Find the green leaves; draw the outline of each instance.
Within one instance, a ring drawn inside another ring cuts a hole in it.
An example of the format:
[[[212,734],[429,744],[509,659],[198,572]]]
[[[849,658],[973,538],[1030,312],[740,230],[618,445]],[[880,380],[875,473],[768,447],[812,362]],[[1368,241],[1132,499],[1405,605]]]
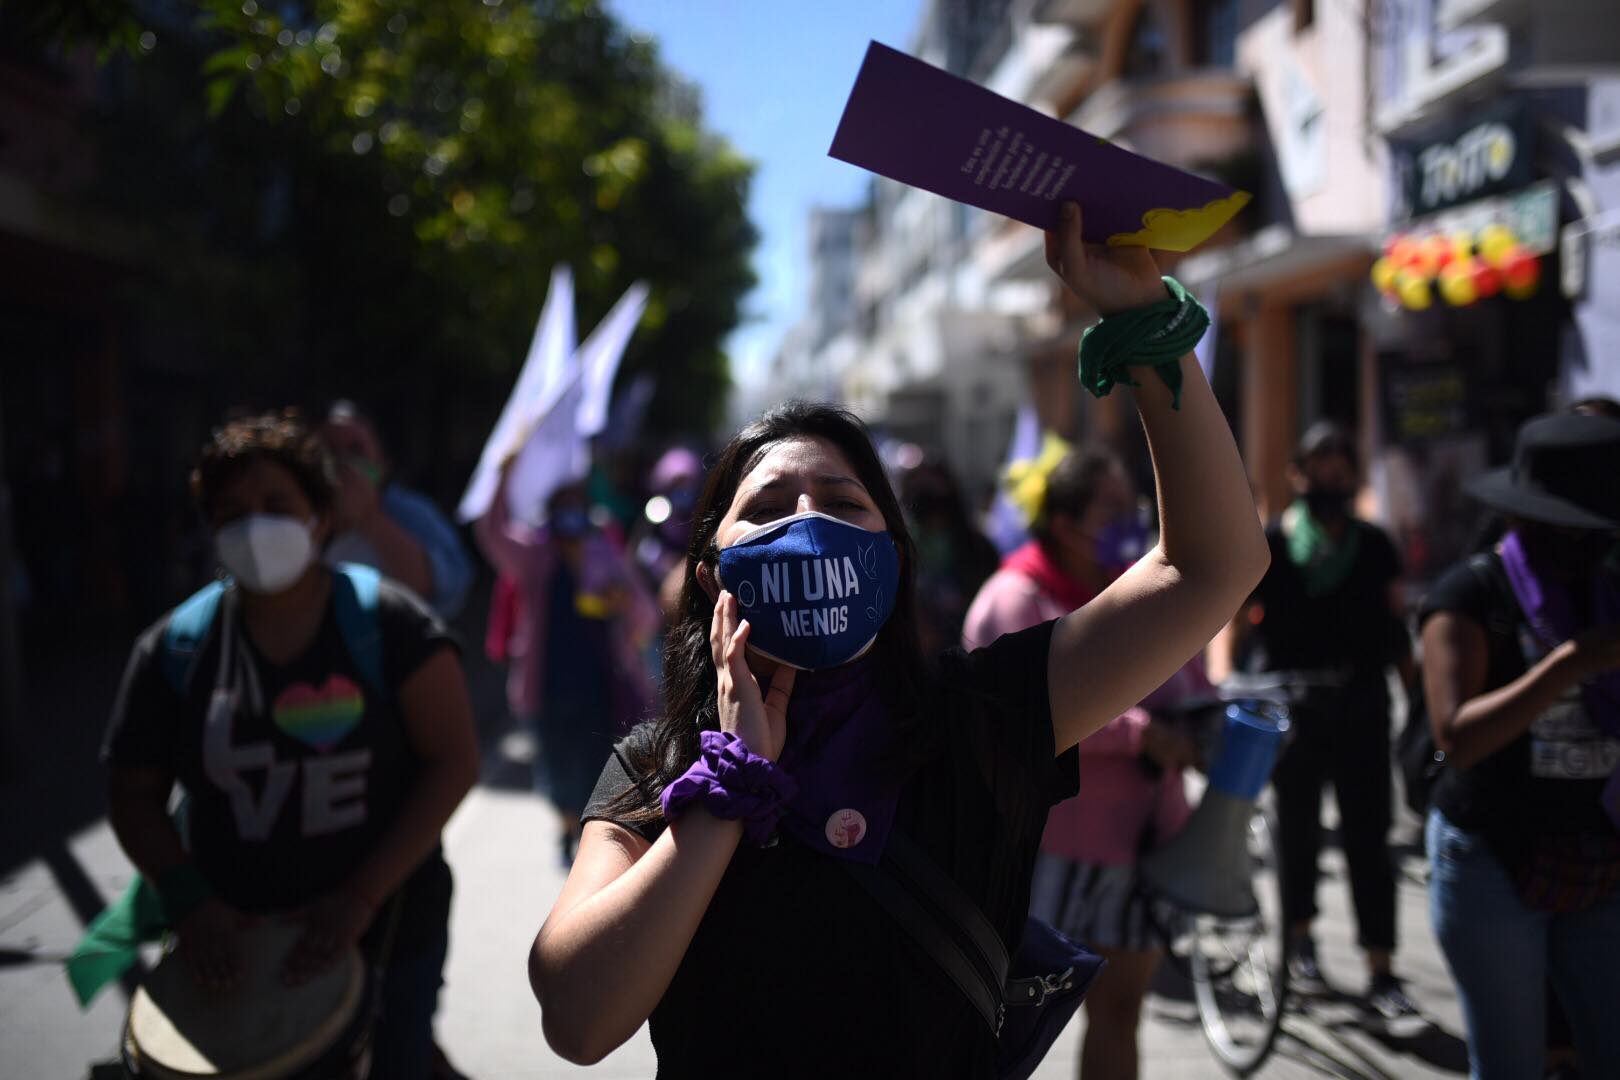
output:
[[[594,0],[202,0],[190,27],[165,29],[155,52],[131,46],[131,96],[109,126],[109,197],[142,221],[164,222],[170,290],[185,291],[201,323],[199,341],[229,342],[234,377],[268,392],[359,393],[382,386],[448,425],[452,395],[473,428],[492,416],[527,348],[552,264],[564,260],[575,268],[581,326],[592,326],[633,280],[653,285],[648,313],[621,369],[624,380],[649,371],[658,378],[647,426],[656,434],[701,432],[721,417],[728,378],[722,345],[754,280],[749,260],[756,236],[744,210],[753,167],[700,125],[694,94],[661,67],[653,44],[633,38]],[[105,0],[103,42],[136,42],[142,30],[115,0]]]

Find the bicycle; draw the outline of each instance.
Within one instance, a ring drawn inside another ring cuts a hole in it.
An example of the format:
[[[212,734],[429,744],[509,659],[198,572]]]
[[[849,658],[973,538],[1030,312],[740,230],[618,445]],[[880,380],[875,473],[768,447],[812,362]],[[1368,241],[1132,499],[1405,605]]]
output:
[[[1215,904],[1190,901],[1186,890],[1155,889],[1142,881],[1151,923],[1172,962],[1191,983],[1202,1034],[1213,1055],[1230,1074],[1243,1078],[1262,1068],[1275,1046],[1289,997],[1287,928],[1282,917],[1275,820],[1269,792],[1269,777],[1275,754],[1264,765],[1264,776],[1250,777],[1259,792],[1245,812],[1241,869],[1217,865],[1218,853],[1203,850],[1194,857],[1192,867],[1208,875],[1226,875],[1212,891],[1223,894]],[[1300,678],[1301,673],[1275,673],[1259,679],[1246,678],[1226,684],[1215,701],[1198,703],[1183,711],[1195,713],[1235,707],[1270,729],[1277,742],[1286,737],[1290,710],[1318,680]],[[1162,901],[1176,908],[1180,915],[1168,927],[1152,914]],[[1212,762],[1218,757],[1213,746],[1204,759]],[[1233,825],[1228,820],[1216,831],[1222,834]],[[1223,811],[1229,816],[1235,809],[1229,804]]]

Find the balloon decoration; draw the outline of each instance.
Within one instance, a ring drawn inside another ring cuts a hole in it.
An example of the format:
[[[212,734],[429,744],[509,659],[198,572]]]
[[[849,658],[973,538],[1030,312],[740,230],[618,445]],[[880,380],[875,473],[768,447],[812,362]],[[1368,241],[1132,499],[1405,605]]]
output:
[[[1539,291],[1543,271],[1541,258],[1525,249],[1512,230],[1498,222],[1472,233],[1408,235],[1398,234],[1388,239],[1382,256],[1373,263],[1370,276],[1379,293],[1415,312],[1433,306],[1435,291],[1451,307],[1467,307],[1502,293],[1513,300],[1527,300]]]

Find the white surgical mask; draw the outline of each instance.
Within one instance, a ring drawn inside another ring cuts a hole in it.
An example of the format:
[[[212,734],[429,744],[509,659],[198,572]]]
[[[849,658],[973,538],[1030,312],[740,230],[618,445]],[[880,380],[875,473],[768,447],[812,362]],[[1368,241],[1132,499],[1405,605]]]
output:
[[[224,526],[215,533],[216,553],[221,564],[245,588],[255,593],[272,594],[282,591],[298,580],[314,559],[313,520],[305,521],[286,515],[253,514]]]

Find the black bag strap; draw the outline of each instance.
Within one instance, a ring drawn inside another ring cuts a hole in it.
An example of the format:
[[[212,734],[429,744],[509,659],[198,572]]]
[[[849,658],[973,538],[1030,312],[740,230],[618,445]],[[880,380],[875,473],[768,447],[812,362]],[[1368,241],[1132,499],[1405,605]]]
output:
[[[980,1014],[993,1034],[999,1035],[1006,1002],[1039,1004],[1054,986],[1043,978],[1009,979],[1010,959],[1001,937],[976,903],[910,839],[899,831],[891,829],[880,864],[873,866],[848,860],[839,860],[848,872],[944,972]]]

